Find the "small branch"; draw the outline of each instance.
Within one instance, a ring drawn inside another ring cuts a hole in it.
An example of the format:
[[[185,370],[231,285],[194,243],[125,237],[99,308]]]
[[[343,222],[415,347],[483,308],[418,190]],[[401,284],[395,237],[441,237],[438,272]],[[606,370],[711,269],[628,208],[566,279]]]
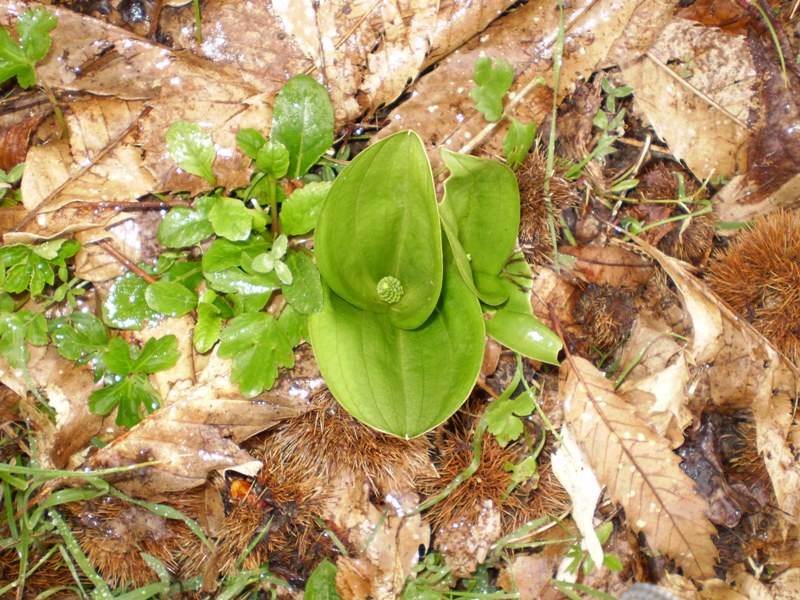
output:
[[[89,202],[81,202],[80,204],[84,206],[96,206],[102,209],[111,208],[122,211],[150,210],[155,209],[155,210],[168,209],[176,207],[184,207],[191,208],[192,204],[187,201],[173,201],[169,202],[161,201],[132,201],[130,202],[99,202],[95,203]]]
[[[139,267],[131,260],[119,251],[109,242],[105,240],[102,240],[97,243],[101,247],[129,270],[136,274],[150,284],[154,283],[158,280]]]

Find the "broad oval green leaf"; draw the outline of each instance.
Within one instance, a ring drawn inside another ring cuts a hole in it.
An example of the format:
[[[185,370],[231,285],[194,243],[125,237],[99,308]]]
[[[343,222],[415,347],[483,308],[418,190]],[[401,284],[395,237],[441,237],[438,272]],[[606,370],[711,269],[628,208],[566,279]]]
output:
[[[282,292],[288,304],[301,314],[310,314],[321,310],[323,299],[322,287],[319,272],[316,265],[311,257],[303,251],[290,250],[286,257],[286,264],[294,276],[291,285],[283,285]]]
[[[530,358],[554,365],[559,365],[558,354],[562,346],[559,337],[548,328],[532,314],[527,314],[501,308],[494,313],[486,322],[486,332],[493,338],[505,346]]]
[[[205,272],[205,276],[208,286],[219,292],[231,294],[240,294],[244,296],[267,294],[277,289],[282,285],[274,273],[262,274],[252,274],[246,273],[239,269],[233,268],[220,271]]]
[[[358,308],[379,314],[388,312],[393,325],[406,329],[413,329],[425,322],[435,307],[440,294],[443,264],[440,227],[431,169],[422,141],[414,132],[404,131],[385,138],[362,152],[344,169],[334,183],[320,211],[315,238],[315,253],[323,280],[337,295]],[[403,287],[403,297],[390,305],[378,296],[378,282],[389,276],[397,279]]]
[[[314,182],[296,190],[283,202],[280,213],[281,229],[286,235],[301,235],[313,229],[316,225],[319,210],[329,191],[332,184],[331,182]]]
[[[231,241],[243,241],[249,239],[253,223],[253,210],[247,208],[240,199],[225,197],[219,197],[209,212],[208,218],[216,234]]]
[[[271,138],[284,145],[289,152],[289,161],[288,176],[296,178],[306,173],[333,143],[334,111],[326,89],[312,78],[306,75],[299,75],[290,79],[277,95],[273,112]]]
[[[440,301],[428,320],[418,329],[406,330],[394,327],[388,315],[359,310],[327,288],[323,311],[309,316],[309,332],[315,356],[329,389],[344,408],[357,419],[378,430],[405,438],[418,436],[442,423],[455,412],[468,396],[479,374],[484,348],[484,324],[479,304],[454,268],[448,268]]]
[[[222,320],[220,316],[220,310],[215,306],[208,302],[200,302],[197,307],[197,321],[193,333],[193,340],[195,349],[200,353],[208,352],[219,339],[222,328]]]
[[[513,252],[516,242],[520,219],[520,201],[516,176],[509,168],[498,162],[452,152],[443,148],[440,154],[451,174],[444,183],[444,197],[440,208],[445,222],[449,224],[446,231],[458,265],[466,281],[470,282],[470,275],[464,272],[464,260],[460,253],[466,253],[472,271],[471,277],[482,301],[492,305],[501,304],[508,296],[495,281]],[[452,239],[455,227],[457,240]]]

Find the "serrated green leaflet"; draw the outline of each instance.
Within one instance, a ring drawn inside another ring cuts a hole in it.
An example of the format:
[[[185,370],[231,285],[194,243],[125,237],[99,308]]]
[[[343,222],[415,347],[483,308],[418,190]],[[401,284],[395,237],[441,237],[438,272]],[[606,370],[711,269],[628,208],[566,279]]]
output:
[[[441,156],[451,173],[444,185],[444,198],[440,207],[446,232],[458,266],[468,285],[473,282],[482,301],[492,305],[501,304],[509,294],[497,278],[514,249],[520,218],[520,201],[516,177],[509,168],[497,162],[455,153],[442,149]],[[465,271],[468,263],[471,272]]]
[[[253,223],[253,211],[244,206],[243,202],[233,198],[219,197],[209,211],[208,218],[215,233],[220,237],[233,241],[243,241],[249,238]]]
[[[272,316],[264,313],[248,313],[233,319],[223,331],[219,348],[219,357],[233,359],[232,377],[246,397],[252,397],[271,387],[278,375],[278,367],[292,367],[294,363],[294,354],[291,342]]]
[[[0,83],[16,76],[19,85],[24,88],[30,87],[36,82],[35,63],[44,58],[50,49],[51,41],[49,33],[57,24],[57,18],[41,6],[31,10],[24,11],[19,17],[17,24],[17,29],[20,40],[19,45],[12,39],[7,30],[0,28]]]
[[[141,421],[142,417],[140,407],[144,407],[147,413],[151,413],[160,406],[160,397],[144,374],[138,373],[130,377],[126,377],[111,385],[92,392],[89,398],[89,408],[92,413],[102,415],[108,414],[116,406],[118,410],[115,422],[120,426],[132,427]]]
[[[89,313],[74,312],[67,317],[59,317],[49,322],[49,329],[52,340],[61,355],[70,360],[79,360],[96,354],[105,349],[108,343],[108,334],[102,322],[96,317]]]
[[[454,267],[447,268],[440,302],[426,322],[417,329],[407,330],[394,327],[388,315],[359,310],[327,288],[322,312],[309,316],[309,333],[320,370],[334,396],[350,414],[373,428],[401,437],[416,437],[440,424],[453,414],[469,395],[479,372],[483,355],[484,328],[482,315],[477,299],[466,287]]]
[[[315,228],[319,211],[333,183],[327,182],[314,182],[294,191],[283,203],[280,215],[282,231],[288,235],[300,235],[306,233]]]
[[[112,327],[122,329],[141,329],[146,322],[157,318],[159,314],[147,305],[145,298],[145,294],[148,284],[141,278],[130,272],[120,277],[115,279],[110,288],[108,296],[102,305],[102,316],[105,323]]]
[[[212,186],[216,185],[216,180],[212,170],[212,165],[216,157],[215,151],[211,134],[201,129],[198,124],[185,121],[177,121],[172,124],[166,133],[167,151],[180,168],[190,173],[205,178]]]
[[[507,398],[497,399],[490,404],[486,411],[487,424],[489,432],[493,434],[503,448],[510,442],[519,438],[523,431],[523,424],[520,418],[531,414],[534,409],[534,399],[525,391],[515,399]]]
[[[289,164],[287,176],[295,178],[305,174],[308,170],[333,143],[334,111],[326,89],[308,75],[299,75],[290,79],[276,97],[274,109],[271,135],[272,139],[282,144],[289,152]]]
[[[315,237],[316,258],[324,281],[341,297],[358,308],[377,313],[388,313],[392,324],[410,330],[422,324],[432,312],[439,298],[442,275],[442,253],[440,228],[431,170],[422,141],[414,132],[400,132],[378,142],[361,153],[344,169],[334,183],[320,212]],[[386,276],[394,277],[401,283],[404,293],[398,302],[390,304],[379,298],[377,284]]]
[[[470,92],[470,96],[476,103],[477,110],[483,114],[487,121],[494,122],[499,121],[503,113],[502,99],[509,90],[514,78],[513,68],[507,60],[503,59],[494,60],[488,57],[483,57],[476,60],[473,80],[479,85]]]

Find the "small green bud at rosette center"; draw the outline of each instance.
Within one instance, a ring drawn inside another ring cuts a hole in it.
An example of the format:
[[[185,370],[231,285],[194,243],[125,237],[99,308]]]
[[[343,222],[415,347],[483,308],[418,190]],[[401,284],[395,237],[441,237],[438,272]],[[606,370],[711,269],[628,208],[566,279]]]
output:
[[[383,301],[389,304],[394,304],[400,301],[404,294],[404,290],[400,281],[396,278],[392,276],[386,276],[379,281],[376,289],[378,297]]]

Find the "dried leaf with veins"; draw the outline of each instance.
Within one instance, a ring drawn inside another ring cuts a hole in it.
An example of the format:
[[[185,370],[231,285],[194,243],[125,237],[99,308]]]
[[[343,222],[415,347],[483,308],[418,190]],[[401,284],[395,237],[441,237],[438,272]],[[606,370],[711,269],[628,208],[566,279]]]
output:
[[[572,436],[570,429],[562,427],[561,434],[561,447],[552,455],[551,460],[553,472],[570,496],[573,503],[572,514],[574,520],[583,537],[582,543],[596,564],[603,564],[603,552],[602,545],[595,530],[594,517],[595,511],[602,492],[602,488],[590,468],[587,457]]]
[[[218,156],[214,166],[218,181],[227,188],[246,185],[248,179],[247,160],[236,148],[235,134],[242,127],[261,127],[270,120],[269,98],[281,85],[276,81],[271,91],[249,84],[240,71],[186,54],[176,53],[114,26],[70,11],[56,8],[52,10],[60,21],[52,33],[54,51],[37,68],[37,77],[57,90],[83,92],[79,98],[63,106],[70,125],[69,146],[53,144],[31,148],[22,187],[26,206],[32,212],[52,211],[72,201],[128,201],[151,191],[186,190],[195,193],[208,187],[207,181],[179,172],[167,155],[164,133],[176,120],[202,121],[212,132]],[[9,25],[26,3],[8,2],[0,5],[0,25]],[[104,226],[107,222],[106,214],[92,225]]]
[[[230,363],[213,353],[195,380],[189,379],[169,382],[168,375],[160,377],[162,389],[169,385],[169,392],[165,394],[163,407],[102,449],[89,460],[88,466],[95,469],[134,464],[149,461],[159,461],[155,465],[134,470],[123,479],[115,480],[115,485],[133,495],[149,497],[159,493],[184,490],[202,484],[213,469],[232,469],[254,476],[262,464],[237,445],[242,441],[276,424],[279,420],[299,415],[308,408],[306,399],[321,388],[322,381],[307,346],[300,346],[295,369],[284,372],[270,391],[252,399],[243,398],[237,387],[230,381]]]
[[[516,76],[505,110],[523,122],[541,122],[552,109],[552,89],[536,83],[541,77],[551,86],[553,80],[552,59],[559,28],[559,12],[549,0],[541,0],[523,5],[494,22],[482,35],[472,39],[443,61],[435,70],[421,78],[414,86],[414,94],[390,115],[390,124],[379,133],[380,138],[402,129],[425,131],[431,160],[435,167],[440,160],[434,149],[442,145],[453,151],[469,151],[477,141],[487,135],[492,135],[492,142],[484,147],[488,153],[502,154],[501,142],[505,127],[504,123],[488,125],[469,96],[472,87],[475,61],[481,56],[503,57],[511,62]],[[570,3],[570,8],[564,11],[564,27],[567,41],[558,97],[562,97],[575,80],[592,72],[607,56],[610,50],[628,37],[641,35],[628,26],[635,14],[643,9],[636,0],[614,0],[606,2],[580,1]],[[660,13],[649,9],[651,18]]]
[[[757,448],[764,460],[779,506],[793,523],[800,520],[800,468],[787,441],[792,423],[793,402],[800,396],[800,372],[748,323],[737,316],[724,306],[704,284],[686,272],[678,261],[665,255],[650,245],[637,240],[647,253],[657,260],[674,282],[693,325],[689,351],[695,365],[702,365],[697,374],[708,387],[711,402],[722,408],[752,410],[755,419]]]
[[[750,133],[747,121],[752,95],[750,89],[754,76],[752,61],[744,38],[723,34],[718,30],[704,29],[688,21],[677,19],[665,28],[651,51],[637,60],[623,63],[622,70],[626,83],[634,88],[637,107],[644,112],[658,135],[666,141],[677,159],[682,159],[699,179],[714,175],[730,176],[744,168],[747,154],[746,146]],[[677,60],[682,61],[684,71],[676,72],[671,65]]]
[[[391,507],[386,519],[369,500],[369,491],[366,483],[360,485],[358,479],[344,472],[341,477],[330,483],[329,494],[322,508],[323,517],[348,532],[348,539],[354,548],[364,548],[362,553],[338,560],[340,572],[336,582],[348,580],[348,597],[362,597],[359,592],[367,593],[372,598],[390,598],[399,597],[407,578],[418,561],[420,545],[429,546],[430,530],[419,514],[411,516],[400,516],[416,507],[420,499],[410,491],[387,495],[387,502]]]
[[[561,366],[559,393],[565,404],[565,421],[588,456],[598,478],[607,488],[612,497],[624,507],[629,527],[645,534],[651,547],[668,555],[692,577],[705,578],[713,576],[717,553],[710,537],[717,532],[706,517],[707,503],[695,493],[693,481],[679,468],[680,459],[673,453],[667,441],[654,433],[636,413],[635,409],[616,394],[612,383],[588,361],[575,357]]]

